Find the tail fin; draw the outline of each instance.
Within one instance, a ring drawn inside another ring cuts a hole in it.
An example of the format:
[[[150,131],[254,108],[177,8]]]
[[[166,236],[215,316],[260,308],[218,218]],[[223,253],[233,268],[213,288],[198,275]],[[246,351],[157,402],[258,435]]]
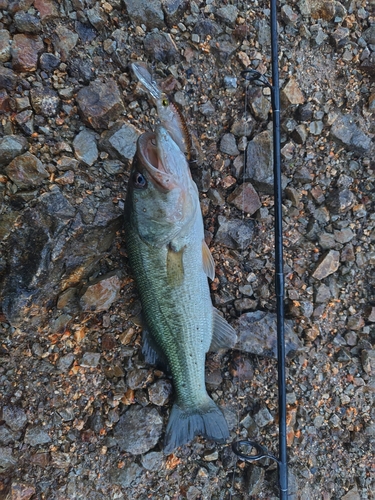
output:
[[[167,427],[164,442],[164,452],[167,454],[171,453],[174,449],[190,441],[191,441],[197,434],[220,443],[224,443],[229,436],[228,426],[223,414],[211,398],[207,397],[203,404],[195,408],[182,408],[176,403],[173,405]]]

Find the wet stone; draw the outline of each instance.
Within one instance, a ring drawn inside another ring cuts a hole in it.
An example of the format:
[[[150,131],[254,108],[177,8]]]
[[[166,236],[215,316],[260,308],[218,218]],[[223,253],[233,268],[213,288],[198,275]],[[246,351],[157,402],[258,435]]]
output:
[[[258,311],[242,314],[238,320],[238,328],[235,329],[239,332],[238,346],[243,351],[262,356],[277,358],[277,331],[276,314]],[[285,320],[286,355],[303,347],[302,344],[293,329],[294,324],[292,320]]]
[[[51,117],[56,115],[59,109],[60,105],[60,99],[56,91],[48,88],[42,87],[36,87],[30,90],[31,103],[35,113],[47,117]]]
[[[9,61],[11,57],[10,42],[11,41],[9,33],[7,30],[0,29],[0,63]]]
[[[261,191],[269,194],[273,193],[273,156],[272,133],[265,131],[255,136],[253,140],[249,142],[246,153],[247,157],[247,161],[245,175],[245,180],[249,180],[253,183],[255,187]]]
[[[321,258],[320,261],[312,275],[316,279],[321,280],[337,271],[340,265],[340,253],[335,250],[331,250]]]
[[[100,359],[100,353],[90,352],[85,352],[80,362],[80,366],[84,367],[85,368],[95,368],[98,366]]]
[[[28,148],[28,143],[26,139],[22,136],[14,135],[9,135],[0,139],[0,167],[8,164],[16,157],[20,155],[25,152]]]
[[[147,470],[154,471],[156,471],[161,469],[164,463],[164,456],[162,452],[149,452],[141,457],[141,463],[143,467]]]
[[[73,144],[75,155],[78,160],[86,165],[91,166],[95,163],[98,158],[98,150],[96,140],[96,134],[88,129],[83,129],[74,139]]]
[[[150,401],[154,404],[158,406],[164,406],[167,402],[172,392],[172,386],[170,382],[166,380],[163,379],[159,380],[149,387],[148,392]]]
[[[20,72],[33,72],[37,69],[37,65],[39,53],[43,51],[44,47],[42,39],[36,35],[15,34],[14,36],[11,50],[12,58],[12,66],[15,71]]]
[[[40,33],[41,29],[42,29],[40,21],[37,17],[23,11],[20,11],[15,14],[13,19],[16,28],[20,33],[36,34]]]
[[[352,208],[356,201],[354,194],[348,189],[343,189],[337,188],[339,189],[335,189],[328,194],[326,202],[329,209],[332,213],[336,214],[345,213]]]
[[[239,155],[239,151],[236,144],[236,140],[233,134],[229,133],[225,134],[224,134],[220,142],[220,151],[226,154],[233,156]]]
[[[127,12],[132,22],[137,26],[145,24],[148,29],[157,28],[161,28],[161,29],[165,27],[163,10],[162,7],[162,2],[159,0],[124,0]]]
[[[27,151],[25,154],[16,157],[5,169],[6,175],[20,188],[28,189],[42,184],[45,179],[50,176],[39,159]]]
[[[78,35],[65,27],[61,25],[56,28],[54,37],[53,38],[53,44],[55,49],[59,54],[63,62],[67,61],[71,52],[76,45],[78,41]]]
[[[24,441],[25,443],[30,445],[31,446],[36,446],[44,444],[51,442],[51,439],[48,433],[39,426],[35,426],[37,427],[28,427],[25,434]]]
[[[239,186],[228,196],[227,201],[235,206],[239,210],[252,215],[261,207],[261,203],[258,195],[251,183],[245,182]]]
[[[119,421],[114,429],[114,436],[121,450],[136,455],[145,453],[151,449],[157,444],[161,437],[163,425],[163,421],[156,409],[147,407],[142,407],[135,405],[130,408],[121,416]]]
[[[82,88],[77,95],[77,101],[83,121],[95,129],[107,129],[110,121],[116,120],[124,110],[124,107],[118,87],[114,80],[110,80],[103,82],[96,80],[87,87]]]
[[[227,220],[224,216],[218,216],[219,228],[215,236],[215,242],[223,245],[229,248],[238,249],[245,249],[252,243],[254,232],[254,222],[250,220],[244,222],[238,219]]]
[[[109,130],[103,133],[100,143],[100,148],[109,153],[113,157],[118,158],[119,160],[127,162],[133,159],[136,151],[136,146],[137,140],[141,132],[131,124],[121,122],[117,123]]]
[[[285,86],[280,93],[280,97],[281,101],[285,107],[292,105],[300,105],[305,102],[305,98],[296,80],[291,78]]]
[[[354,118],[350,115],[341,115],[336,119],[331,127],[331,135],[339,144],[344,146],[347,150],[355,152],[359,154],[365,154],[370,148],[371,144],[371,140],[355,123]]]
[[[163,62],[167,64],[171,64],[178,60],[180,56],[174,45],[169,37],[163,32],[153,32],[146,35],[144,39],[144,49],[146,53],[150,59]]]
[[[1,447],[0,448],[0,473],[4,472],[9,469],[13,468],[17,463],[17,459],[13,456],[11,448]]]
[[[2,418],[11,430],[16,431],[21,431],[24,427],[27,421],[26,415],[23,409],[15,406],[4,406],[2,413]]]
[[[117,300],[119,296],[121,287],[121,282],[118,276],[112,272],[95,280],[89,285],[81,299],[81,304],[84,311],[104,311],[110,308],[113,302]]]

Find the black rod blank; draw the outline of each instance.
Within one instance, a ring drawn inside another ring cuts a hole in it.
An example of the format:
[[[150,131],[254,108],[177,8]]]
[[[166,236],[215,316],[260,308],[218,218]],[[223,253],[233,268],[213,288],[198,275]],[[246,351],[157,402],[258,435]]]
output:
[[[265,77],[258,72],[250,69],[242,72],[243,76],[249,80],[271,89],[273,120],[273,150],[275,227],[275,281],[277,324],[278,387],[279,427],[279,454],[278,458],[269,453],[265,448],[256,442],[245,440],[232,443],[232,448],[234,452],[240,459],[248,461],[255,461],[265,458],[274,459],[278,465],[279,499],[284,500],[288,499],[288,474],[287,449],[286,400],[285,351],[285,334],[284,325],[285,321],[284,300],[284,292],[285,288],[283,266],[283,241],[282,218],[282,190],[281,167],[280,110],[279,76],[278,57],[277,4],[277,0],[271,0],[271,49],[272,71],[272,86]]]

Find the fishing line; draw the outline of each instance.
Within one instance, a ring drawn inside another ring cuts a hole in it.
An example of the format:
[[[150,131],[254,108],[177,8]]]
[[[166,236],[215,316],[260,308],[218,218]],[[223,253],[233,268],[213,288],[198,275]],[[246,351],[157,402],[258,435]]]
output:
[[[286,390],[285,367],[284,292],[283,250],[282,213],[281,155],[280,147],[280,106],[279,83],[278,52],[277,9],[277,0],[270,0],[271,26],[271,48],[272,86],[266,77],[257,71],[250,69],[245,70],[241,74],[246,80],[271,89],[273,124],[273,161],[274,181],[275,239],[275,283],[277,320],[278,394],[279,420],[279,457],[274,456],[258,443],[250,440],[241,440],[232,443],[232,450],[241,460],[252,462],[267,458],[277,462],[278,468],[279,498],[283,500],[288,499],[288,473],[286,427]]]

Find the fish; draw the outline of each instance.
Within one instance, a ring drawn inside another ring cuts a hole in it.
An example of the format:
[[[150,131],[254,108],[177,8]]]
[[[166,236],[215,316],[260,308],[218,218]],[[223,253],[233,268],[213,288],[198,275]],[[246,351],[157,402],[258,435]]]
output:
[[[141,302],[144,327],[142,352],[147,362],[168,367],[172,377],[175,396],[164,438],[164,452],[168,454],[177,448],[190,442],[197,434],[223,444],[229,436],[228,425],[222,412],[208,394],[205,385],[205,360],[207,351],[233,348],[237,340],[236,332],[212,305],[208,279],[214,279],[215,269],[213,258],[204,238],[204,228],[197,187],[192,178],[185,155],[164,126],[160,123],[153,132],[145,132],[139,137],[130,175],[125,203],[125,237],[130,265],[133,271]]]
[[[157,109],[158,118],[163,126],[170,134],[172,138],[180,148],[185,155],[188,161],[193,160],[193,151],[192,138],[190,134],[184,117],[179,108],[166,93],[162,91],[157,83],[153,78],[151,73],[145,64],[139,62],[130,64],[133,73],[151,97]]]

